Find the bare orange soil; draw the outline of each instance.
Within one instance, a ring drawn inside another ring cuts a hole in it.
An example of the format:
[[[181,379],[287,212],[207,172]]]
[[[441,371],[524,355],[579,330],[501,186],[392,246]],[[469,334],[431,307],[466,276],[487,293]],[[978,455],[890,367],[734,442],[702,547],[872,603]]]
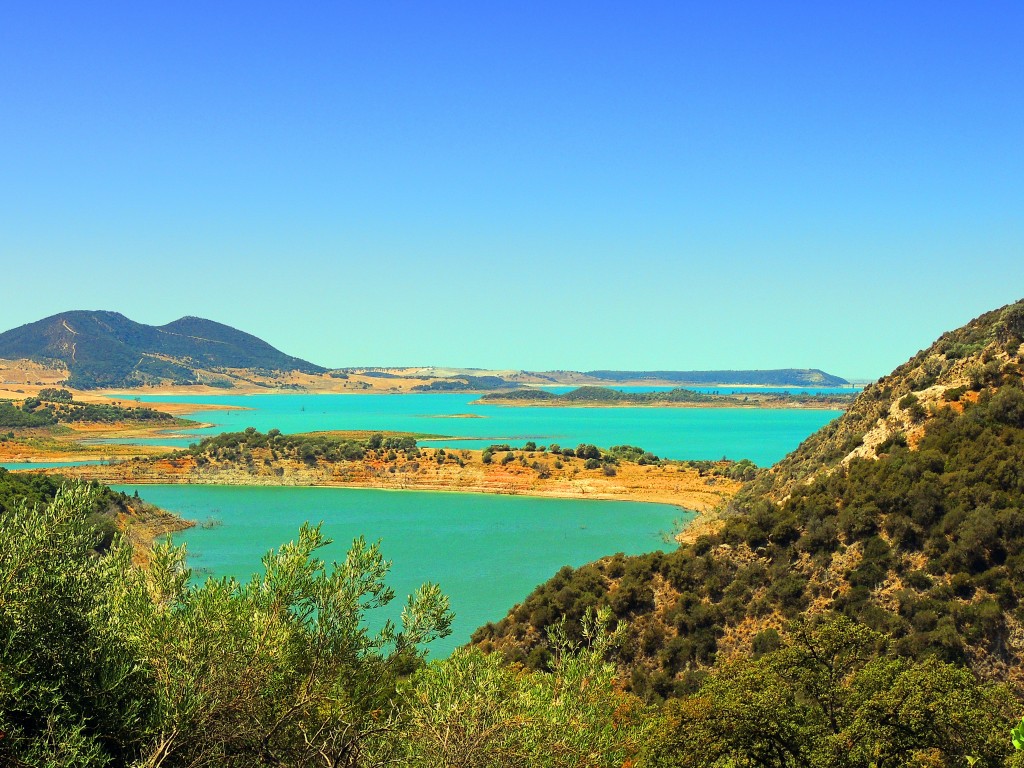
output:
[[[172,420],[161,422],[144,423],[134,422],[103,423],[95,422],[77,422],[50,427],[13,430],[15,437],[0,440],[0,463],[47,462],[86,460],[103,460],[161,455],[173,450],[172,446],[146,445],[125,445],[98,443],[90,441],[105,439],[149,439],[169,437],[168,431],[182,428],[182,423]]]
[[[37,394],[40,389],[47,387],[56,387],[69,376],[68,371],[62,367],[47,366],[33,361],[25,360],[8,360],[0,359],[0,399],[20,399]]]
[[[0,429],[0,463],[45,462],[105,459],[160,455],[174,449],[171,445],[123,445],[92,442],[107,439],[148,439],[172,438],[169,433],[187,426],[202,427],[209,425],[194,421],[178,421],[186,414],[192,416],[205,410],[243,410],[236,406],[178,403],[148,404],[172,417],[163,421],[79,422],[62,423],[56,426],[12,430]],[[143,406],[134,397],[110,398],[96,391],[71,390],[75,403],[95,403],[133,408]],[[0,389],[0,399],[9,399],[17,403],[37,394],[45,386],[36,383],[17,387],[18,391]],[[0,376],[4,376],[3,361],[0,361]],[[58,387],[59,383],[42,382],[48,386]],[[41,375],[40,371],[33,370],[31,376]],[[14,437],[7,437],[7,433],[13,433]]]
[[[516,453],[524,458],[502,465],[497,454],[491,464],[483,464],[480,451],[447,451],[443,465],[438,463],[438,449],[423,449],[419,460],[390,462],[373,459],[308,464],[292,460],[274,460],[266,449],[253,449],[250,462],[210,460],[192,455],[122,461],[111,465],[62,468],[52,473],[115,484],[179,483],[188,484],[302,486],[344,486],[389,489],[453,491],[555,497],[640,501],[669,504],[700,512],[710,511],[735,494],[740,482],[700,472],[687,465],[671,462],[658,466],[622,462],[611,477],[602,469],[586,470],[582,459],[552,456],[542,453]]]

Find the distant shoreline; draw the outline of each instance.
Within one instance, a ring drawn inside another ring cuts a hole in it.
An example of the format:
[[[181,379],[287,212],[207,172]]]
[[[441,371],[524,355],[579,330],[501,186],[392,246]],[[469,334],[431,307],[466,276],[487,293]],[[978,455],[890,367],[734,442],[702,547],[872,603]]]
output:
[[[775,403],[767,405],[756,402],[751,403],[709,402],[700,403],[664,402],[643,403],[639,402],[604,403],[552,401],[543,400],[533,401],[503,400],[475,400],[469,405],[484,405],[515,408],[530,407],[569,408],[663,408],[722,409],[785,410],[845,410],[845,406],[834,402],[826,403]]]

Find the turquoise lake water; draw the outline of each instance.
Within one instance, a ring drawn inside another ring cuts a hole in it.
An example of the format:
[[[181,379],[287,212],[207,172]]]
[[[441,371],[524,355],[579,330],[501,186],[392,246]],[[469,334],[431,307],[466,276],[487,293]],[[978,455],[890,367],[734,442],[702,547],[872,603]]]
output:
[[[635,554],[664,548],[662,537],[684,513],[675,507],[643,503],[550,499],[457,493],[371,490],[343,488],[288,488],[158,485],[115,486],[129,494],[137,490],[146,500],[193,520],[217,519],[219,526],[193,529],[175,535],[175,541],[188,544],[189,562],[199,575],[232,576],[244,579],[261,569],[260,559],[267,550],[295,539],[302,521],[323,522],[325,534],[336,542],[320,556],[327,561],[342,559],[353,538],[362,534],[371,542],[381,538],[384,557],[394,562],[389,583],[397,595],[386,616],[396,621],[406,596],[426,580],[438,583],[451,600],[456,617],[451,637],[430,645],[432,655],[442,656],[469,640],[472,630],[489,621],[496,621],[540,583],[564,565],[578,566],[616,552]]]
[[[240,431],[250,426],[264,432],[274,427],[288,433],[324,430],[379,430],[423,433],[459,437],[421,443],[477,449],[495,442],[523,442],[527,440],[573,446],[585,441],[603,447],[621,444],[638,445],[662,457],[681,459],[750,459],[762,467],[776,462],[812,433],[842,413],[834,410],[792,409],[614,407],[610,408],[551,407],[510,407],[472,404],[479,395],[443,393],[439,394],[314,395],[300,394],[169,396],[142,396],[139,401],[158,405],[162,402],[209,403],[250,409],[205,411],[195,414],[194,419],[215,424],[207,429],[187,431],[184,437],[170,437],[138,442],[183,446],[207,436],[226,431]]]
[[[470,632],[484,623],[501,619],[512,606],[564,565],[578,566],[614,552],[635,554],[663,548],[662,536],[684,512],[673,506],[624,502],[548,499],[492,495],[337,488],[288,488],[144,485],[119,487],[191,520],[218,520],[218,526],[194,528],[175,537],[189,546],[190,563],[198,575],[247,577],[259,569],[264,552],[294,538],[302,521],[324,521],[326,534],[336,541],[325,559],[341,559],[354,536],[382,539],[384,555],[395,562],[390,583],[398,595],[388,617],[396,619],[406,595],[424,581],[437,581],[451,599],[456,618],[453,637],[434,645],[433,655],[444,655],[469,639]],[[290,394],[138,397],[143,402],[214,403],[246,410],[202,410],[193,417],[214,426],[147,441],[163,445],[186,445],[204,436],[253,427],[264,432],[274,427],[288,433],[324,430],[372,430],[413,432],[456,436],[420,443],[475,448],[496,442],[557,444],[639,445],[664,457],[686,459],[748,458],[763,466],[774,463],[820,427],[840,415],[839,411],[794,409],[502,407],[472,404],[478,395],[443,392],[439,394],[333,395]]]

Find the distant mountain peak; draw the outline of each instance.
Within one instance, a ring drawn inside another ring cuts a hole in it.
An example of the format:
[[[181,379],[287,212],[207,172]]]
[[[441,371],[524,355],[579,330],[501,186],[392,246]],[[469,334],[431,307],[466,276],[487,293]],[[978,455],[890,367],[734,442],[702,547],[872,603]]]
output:
[[[322,373],[325,369],[301,359],[284,354],[263,340],[228,325],[189,315],[162,326],[151,326],[135,322],[118,312],[103,310],[70,310],[0,334],[0,358],[61,361],[69,369],[69,385],[82,388],[103,387],[130,387],[163,382],[179,384],[198,383],[197,372],[201,370],[250,369]]]

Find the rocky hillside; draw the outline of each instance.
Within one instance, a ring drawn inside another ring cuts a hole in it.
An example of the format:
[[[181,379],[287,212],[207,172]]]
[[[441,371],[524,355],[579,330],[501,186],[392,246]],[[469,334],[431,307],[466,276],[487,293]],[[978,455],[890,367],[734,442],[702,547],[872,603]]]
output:
[[[215,372],[225,369],[252,369],[272,371],[300,371],[306,373],[322,373],[325,369],[281,352],[259,338],[219,323],[195,317],[185,317],[160,327],[137,323],[116,312],[96,311],[69,311],[0,334],[0,358],[61,362],[69,371],[68,385],[82,389],[98,387],[130,387],[148,383],[190,384],[199,382],[203,371]]]
[[[1024,301],[981,315],[963,327],[943,334],[938,340],[892,372],[865,388],[844,416],[810,436],[797,450],[781,461],[749,488],[750,496],[768,493],[777,500],[783,498],[795,483],[858,458],[877,458],[895,443],[906,443],[913,448],[923,435],[930,416],[950,403],[955,410],[977,399],[978,393],[1003,384],[1004,374],[1020,362],[1019,345],[1024,332]]]
[[[564,615],[573,634],[588,607],[607,605],[628,628],[619,658],[636,691],[655,698],[694,691],[708,670],[733,658],[765,653],[780,645],[780,632],[797,617],[839,612],[887,636],[898,653],[913,658],[935,657],[968,666],[982,676],[1024,686],[1024,394],[1020,351],[1024,336],[1024,301],[984,315],[948,334],[863,392],[845,416],[814,435],[777,466],[757,476],[713,523],[706,523],[675,551],[635,557],[614,556],[578,569],[564,568],[497,623],[478,629],[473,641],[539,667],[547,662],[545,629]]]

